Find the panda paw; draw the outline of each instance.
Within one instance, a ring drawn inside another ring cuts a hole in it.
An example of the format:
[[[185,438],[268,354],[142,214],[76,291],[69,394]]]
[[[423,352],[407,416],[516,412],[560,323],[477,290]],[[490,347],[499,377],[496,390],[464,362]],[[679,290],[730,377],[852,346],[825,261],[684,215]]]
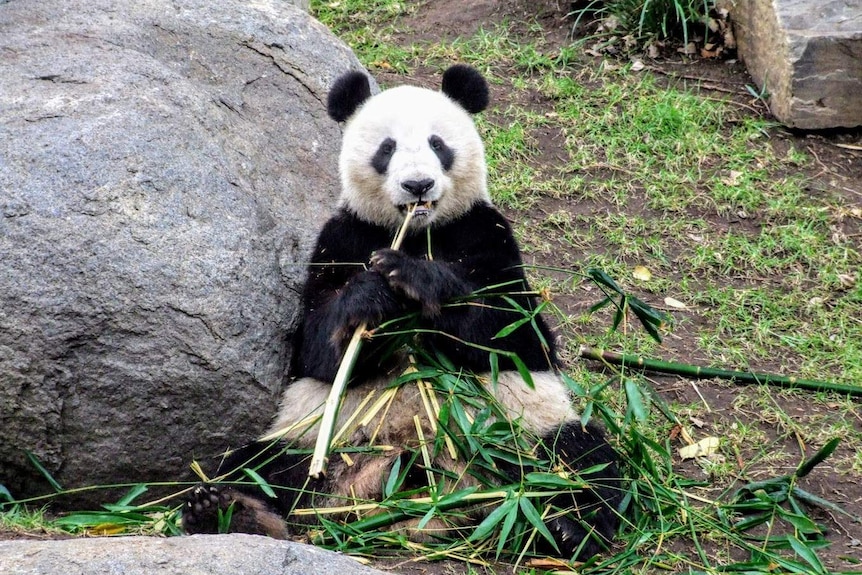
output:
[[[240,492],[230,487],[207,484],[202,484],[195,487],[183,507],[182,512],[182,527],[187,534],[213,534],[225,532],[258,534],[286,540],[290,536],[287,526],[280,514],[261,498]]]
[[[340,345],[351,336],[356,327],[364,323],[373,327],[390,318],[397,317],[403,313],[403,306],[397,295],[382,275],[374,271],[366,271],[355,276],[346,284],[329,310],[331,318],[328,322],[315,322],[320,326],[330,326],[323,329],[331,334],[330,340],[336,345]]]
[[[232,498],[229,490],[225,490],[215,485],[201,484],[193,489],[182,509],[182,527],[188,534],[201,533],[219,533],[219,510],[223,513],[232,504]]]
[[[585,560],[607,548],[609,542],[592,528],[588,530],[581,520],[567,516],[562,516],[549,520],[546,524],[553,536],[562,555],[567,557]]]
[[[416,301],[421,301],[423,295],[419,289],[422,272],[419,268],[419,261],[396,250],[390,249],[383,249],[373,253],[370,262],[373,269],[382,275],[393,289]]]
[[[392,289],[408,298],[421,304],[423,312],[426,316],[435,316],[439,314],[442,303],[454,297],[471,292],[458,277],[443,263],[421,260],[392,249],[383,249],[375,252],[371,258],[372,269],[382,275],[387,281]]]

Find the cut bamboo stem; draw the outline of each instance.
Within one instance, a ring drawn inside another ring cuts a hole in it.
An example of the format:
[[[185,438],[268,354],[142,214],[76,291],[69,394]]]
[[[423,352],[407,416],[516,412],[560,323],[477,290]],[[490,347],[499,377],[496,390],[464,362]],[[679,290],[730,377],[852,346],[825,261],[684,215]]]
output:
[[[324,472],[328,458],[335,421],[346,384],[358,357],[364,335],[367,330],[367,323],[362,323],[355,331],[345,351],[326,401],[309,469],[309,476],[313,478],[319,478]],[[399,249],[406,235],[411,220],[418,204],[410,204],[404,219],[391,245],[391,249]]]
[[[795,389],[802,389],[816,391],[824,391],[848,394],[854,396],[862,396],[862,386],[858,386],[821,381],[800,379],[795,377],[761,373],[736,371],[663,361],[634,355],[621,354],[604,350],[581,346],[579,352],[579,356],[588,359],[605,362],[611,364],[638,368],[659,373],[675,374],[697,379],[716,378],[729,380],[739,383],[763,384]]]

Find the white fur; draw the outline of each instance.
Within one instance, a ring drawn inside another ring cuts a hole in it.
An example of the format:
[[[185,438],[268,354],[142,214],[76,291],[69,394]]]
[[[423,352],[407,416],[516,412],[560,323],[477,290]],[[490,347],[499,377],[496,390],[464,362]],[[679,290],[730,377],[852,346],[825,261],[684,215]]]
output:
[[[436,186],[422,199],[439,202],[428,216],[414,220],[417,226],[426,226],[434,222],[444,222],[465,213],[476,201],[490,202],[486,180],[486,170],[483,144],[470,115],[460,106],[443,93],[411,86],[400,86],[385,91],[369,99],[352,116],[345,127],[340,158],[340,169],[342,184],[342,204],[348,206],[363,220],[397,229],[404,217],[398,207],[416,200],[400,184],[406,180],[433,179]],[[371,165],[371,160],[379,146],[387,137],[396,141],[396,149],[385,175],[378,174]],[[431,135],[438,135],[456,154],[450,171],[444,171],[438,158],[427,143]]]
[[[534,388],[529,388],[517,372],[500,372],[496,387],[490,383],[490,375],[481,376],[491,394],[508,413],[512,420],[520,418],[523,428],[541,436],[578,417],[572,405],[570,393],[558,374],[548,371],[532,373]],[[289,385],[284,393],[279,413],[265,437],[271,437],[280,433],[298,447],[312,447],[319,429],[318,420],[332,385],[312,378],[302,378]],[[402,384],[388,411],[380,410],[369,424],[363,427],[356,426],[347,441],[352,445],[365,445],[378,428],[376,444],[398,446],[416,437],[413,416],[419,414],[426,438],[430,439],[430,423],[416,383]],[[336,432],[358,411],[361,417],[390,383],[389,379],[380,378],[355,386],[349,387],[343,398],[335,427]],[[360,405],[373,391],[374,395],[361,410]]]

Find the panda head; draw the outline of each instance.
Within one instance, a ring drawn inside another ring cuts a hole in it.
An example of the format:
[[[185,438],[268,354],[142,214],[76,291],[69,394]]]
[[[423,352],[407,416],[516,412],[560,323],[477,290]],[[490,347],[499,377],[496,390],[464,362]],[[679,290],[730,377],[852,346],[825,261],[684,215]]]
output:
[[[490,203],[486,181],[486,171],[483,145],[470,115],[480,112],[488,106],[489,96],[487,83],[477,70],[464,65],[454,65],[444,72],[440,92],[412,86],[395,87],[372,96],[367,75],[360,72],[347,72],[336,81],[328,97],[328,113],[338,122],[346,121],[339,164],[342,187],[341,204],[367,222],[394,228],[399,226],[409,205],[418,204],[411,226],[422,227],[457,218],[478,202]]]

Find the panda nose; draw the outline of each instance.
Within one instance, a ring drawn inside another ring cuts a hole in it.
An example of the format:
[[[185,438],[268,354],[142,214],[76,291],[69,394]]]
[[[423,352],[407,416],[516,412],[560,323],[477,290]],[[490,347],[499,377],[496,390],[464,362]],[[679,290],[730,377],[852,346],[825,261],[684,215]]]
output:
[[[425,178],[426,179],[414,180],[406,180],[401,183],[401,187],[408,192],[417,197],[420,197],[431,189],[435,183],[433,179]]]

